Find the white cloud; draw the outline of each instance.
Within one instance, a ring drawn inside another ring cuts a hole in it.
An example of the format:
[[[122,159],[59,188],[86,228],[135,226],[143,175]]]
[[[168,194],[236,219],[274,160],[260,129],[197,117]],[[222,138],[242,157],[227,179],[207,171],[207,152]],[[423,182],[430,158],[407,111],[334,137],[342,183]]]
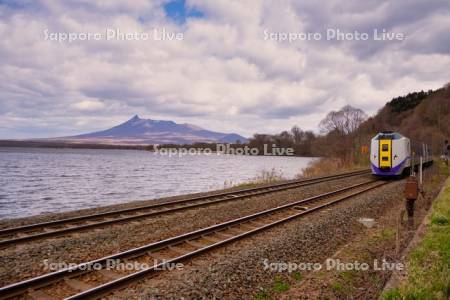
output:
[[[142,116],[188,122],[219,131],[232,131],[248,135],[258,132],[277,132],[297,124],[306,129],[315,129],[321,118],[330,110],[349,104],[373,113],[391,98],[415,90],[441,87],[450,77],[450,54],[447,37],[442,35],[450,30],[449,3],[442,1],[431,1],[425,6],[423,2],[369,1],[362,2],[267,0],[248,1],[228,0],[188,0],[187,5],[203,12],[206,17],[189,19],[186,24],[177,24],[166,17],[162,5],[165,1],[71,1],[57,2],[44,0],[33,4],[25,4],[18,8],[0,6],[0,129],[0,138],[65,135],[106,128],[137,113]],[[371,30],[376,27],[406,33],[409,38],[403,42],[357,42],[305,41],[282,43],[264,40],[264,30],[283,32],[320,31],[328,26],[349,30]],[[54,32],[104,32],[107,28],[118,28],[124,32],[152,32],[154,28],[165,29],[169,32],[184,32],[184,41],[81,41],[61,43],[45,40],[44,29]],[[26,128],[32,120],[33,130]]]
[[[73,104],[72,107],[78,110],[83,111],[98,111],[104,108],[105,107],[104,103],[100,102],[101,101],[84,100]]]

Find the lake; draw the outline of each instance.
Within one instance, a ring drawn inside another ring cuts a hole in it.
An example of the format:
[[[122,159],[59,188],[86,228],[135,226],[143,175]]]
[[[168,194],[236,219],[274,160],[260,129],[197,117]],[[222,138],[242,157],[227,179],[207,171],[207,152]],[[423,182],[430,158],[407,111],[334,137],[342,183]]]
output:
[[[143,200],[220,189],[227,185],[247,182],[261,174],[263,170],[268,171],[274,169],[290,180],[315,158],[299,157],[252,156],[205,154],[198,155],[170,156],[146,151],[126,150],[64,149],[32,148],[0,148],[0,219],[21,217],[35,215],[46,212],[59,212],[127,202],[134,200]]]

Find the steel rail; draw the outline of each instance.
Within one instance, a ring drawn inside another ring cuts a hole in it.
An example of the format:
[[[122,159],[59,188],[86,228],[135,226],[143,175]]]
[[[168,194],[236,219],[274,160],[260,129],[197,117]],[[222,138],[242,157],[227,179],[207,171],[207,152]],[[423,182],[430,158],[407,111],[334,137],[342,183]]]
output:
[[[25,234],[30,231],[34,230],[51,229],[52,226],[59,226],[82,221],[96,221],[93,223],[85,224],[27,235],[8,239],[0,240],[0,247],[12,245],[44,238],[60,236],[66,234],[108,225],[122,223],[179,211],[206,206],[223,202],[233,201],[244,198],[282,191],[339,179],[366,174],[370,170],[363,170],[354,172],[333,175],[283,183],[266,186],[204,196],[170,202],[155,204],[108,212],[46,222],[38,223],[0,230],[0,238],[2,236],[20,233]],[[140,211],[150,209],[162,209],[136,215],[120,216],[127,213],[135,213]],[[94,220],[112,216],[117,215],[120,217],[110,220]],[[213,200],[218,197],[226,197]],[[194,203],[203,200],[205,202]],[[181,204],[185,206],[175,207]]]
[[[168,265],[186,260],[207,252],[224,245],[244,238],[250,235],[266,230],[294,219],[328,207],[342,201],[353,197],[386,184],[388,183],[385,182],[379,185],[371,187],[365,189],[324,204],[298,213],[282,219],[245,232],[229,238],[193,251],[189,252],[185,254],[148,268],[117,279],[66,298],[64,299],[69,300],[94,299],[113,293],[116,290],[123,288],[130,284],[140,280],[154,272],[159,272],[164,269],[163,267]]]
[[[170,246],[174,246],[189,240],[195,239],[227,228],[279,212],[299,205],[308,203],[332,196],[335,196],[348,191],[378,182],[380,180],[372,180],[329,192],[300,200],[256,213],[208,227],[135,248],[94,260],[54,272],[46,274],[16,283],[0,288],[0,299],[7,299],[11,297],[26,293],[29,289],[37,289],[60,281],[64,278],[70,277],[71,278],[83,275],[91,267],[98,264],[105,266],[108,260],[114,260],[140,256],[141,254],[164,249]],[[381,184],[371,186],[355,192],[328,203],[296,214],[295,217],[309,213],[360,194],[386,184],[386,181]],[[279,220],[268,225],[264,225],[260,228],[256,230],[251,230],[241,236],[243,237],[255,232],[280,224]],[[207,251],[209,247],[199,252],[197,250],[188,255],[182,255],[183,259]],[[117,280],[110,282],[116,284],[122,284],[123,280],[128,280],[126,276]],[[292,219],[294,216],[290,216],[282,222]],[[215,247],[223,244],[223,241],[214,246]],[[129,276],[138,276],[136,272],[133,274]],[[237,238],[229,238],[229,242]],[[105,288],[103,284],[99,287]],[[77,300],[82,298],[73,298]],[[142,275],[146,274],[138,272]],[[130,279],[136,277],[129,277]],[[80,297],[86,296],[84,294]]]

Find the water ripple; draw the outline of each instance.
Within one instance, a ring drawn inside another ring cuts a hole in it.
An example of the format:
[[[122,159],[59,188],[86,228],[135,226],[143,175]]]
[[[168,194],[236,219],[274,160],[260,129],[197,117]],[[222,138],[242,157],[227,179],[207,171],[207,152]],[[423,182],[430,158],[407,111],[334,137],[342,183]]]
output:
[[[278,169],[286,177],[292,177],[297,174],[310,162],[312,158],[229,156],[205,155],[201,156],[167,157],[143,151],[117,150],[63,149],[0,148],[0,219],[28,216],[48,212],[58,212],[126,202],[131,200],[148,199],[223,188],[225,182],[240,183],[259,175],[262,170]]]

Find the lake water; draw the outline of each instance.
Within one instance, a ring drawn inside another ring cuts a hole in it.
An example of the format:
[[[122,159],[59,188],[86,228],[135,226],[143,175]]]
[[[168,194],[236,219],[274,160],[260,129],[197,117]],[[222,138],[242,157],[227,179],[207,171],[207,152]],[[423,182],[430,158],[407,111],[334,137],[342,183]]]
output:
[[[219,189],[230,183],[236,184],[252,180],[264,170],[269,171],[273,169],[282,173],[285,178],[294,178],[313,158],[223,155],[212,154],[204,155],[168,156],[145,151],[123,150],[59,149],[17,148],[0,148],[0,219],[22,217],[48,212],[58,212],[128,202],[134,200],[142,200]]]

